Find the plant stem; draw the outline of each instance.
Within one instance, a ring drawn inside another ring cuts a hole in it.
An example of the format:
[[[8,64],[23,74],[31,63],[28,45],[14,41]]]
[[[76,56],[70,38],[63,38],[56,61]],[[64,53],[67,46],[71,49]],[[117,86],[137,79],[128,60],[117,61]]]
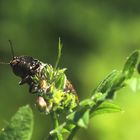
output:
[[[51,112],[51,116],[53,125],[53,129],[57,129],[55,128],[59,127],[59,123],[57,115],[54,111],[52,114]],[[62,134],[60,133],[56,133],[58,134],[51,135],[49,136],[49,140],[63,140]]]
[[[100,100],[102,101],[97,101],[96,105],[90,110],[90,117],[91,119],[93,112],[106,100]]]
[[[77,125],[72,131],[67,139],[68,140],[72,140],[75,135],[77,132],[79,128]]]
[[[81,127],[77,126],[72,130],[72,131],[67,139],[68,140],[72,140],[75,135],[79,129]],[[103,99],[102,101],[98,101],[95,106],[90,112],[91,115],[97,108],[98,107],[105,101]]]
[[[53,112],[52,115],[53,123],[53,127],[56,128],[60,125],[59,124],[57,116],[55,112]]]

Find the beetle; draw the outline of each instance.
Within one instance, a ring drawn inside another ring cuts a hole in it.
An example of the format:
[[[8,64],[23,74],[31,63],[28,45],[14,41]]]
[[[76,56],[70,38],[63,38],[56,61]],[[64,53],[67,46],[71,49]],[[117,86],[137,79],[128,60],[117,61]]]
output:
[[[26,83],[29,85],[29,92],[33,92],[35,87],[35,86],[31,77],[37,73],[38,71],[38,73],[42,70],[45,65],[45,64],[37,59],[32,58],[34,57],[22,55],[23,56],[15,56],[14,53],[13,46],[11,40],[9,40],[9,43],[11,48],[12,58],[9,63],[4,63],[6,64],[10,64],[11,67],[14,74],[22,79],[21,80],[19,83],[19,85],[22,85]]]
[[[10,62],[8,63],[1,62],[1,64],[10,64],[11,67],[14,74],[22,79],[21,80],[19,83],[19,85],[22,85],[26,83],[29,85],[29,92],[34,93],[35,93],[39,90],[36,89],[38,88],[34,82],[32,78],[32,76],[37,75],[35,74],[39,74],[43,71],[42,70],[46,65],[46,64],[42,62],[37,59],[32,58],[34,57],[22,55],[23,56],[15,56],[14,53],[13,46],[11,40],[9,40],[9,43],[11,48],[12,58]],[[73,86],[69,80],[67,80],[66,83],[66,85],[64,89],[65,92],[71,92],[75,94],[77,97],[76,92],[76,91]],[[78,100],[78,97],[77,98]]]

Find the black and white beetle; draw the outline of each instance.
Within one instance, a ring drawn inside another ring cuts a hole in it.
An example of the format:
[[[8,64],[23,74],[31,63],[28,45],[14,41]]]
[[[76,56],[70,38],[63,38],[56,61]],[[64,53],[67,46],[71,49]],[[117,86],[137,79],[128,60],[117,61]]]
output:
[[[22,79],[20,83],[20,85],[25,84],[23,83],[28,82],[28,79],[29,77],[35,75],[33,74],[37,74],[35,73],[40,71],[38,70],[41,70],[45,65],[44,63],[40,61],[29,56],[16,56],[10,61],[10,65],[12,69],[14,74],[17,76],[21,77]]]
[[[10,47],[11,47],[12,59],[10,62],[11,63],[5,63],[1,62],[1,64],[10,64],[11,67],[13,72],[15,75],[20,77],[21,79],[22,80],[18,83],[21,85],[27,83],[29,86],[29,92],[33,93],[34,92],[38,92],[34,89],[36,89],[36,87],[32,79],[32,75],[33,76],[37,74],[41,73],[42,69],[46,66],[46,64],[42,62],[37,59],[32,58],[34,57],[28,56],[16,56],[15,57],[12,43],[9,39]],[[67,80],[65,89],[63,90],[65,91],[69,91],[75,94],[76,96],[76,92],[74,88],[73,87],[73,86],[69,80]]]

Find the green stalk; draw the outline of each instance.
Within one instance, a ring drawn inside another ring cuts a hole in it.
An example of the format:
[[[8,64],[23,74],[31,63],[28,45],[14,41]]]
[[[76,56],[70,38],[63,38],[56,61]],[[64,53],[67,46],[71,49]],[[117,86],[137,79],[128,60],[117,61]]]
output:
[[[53,129],[57,129],[55,128],[59,127],[59,123],[57,115],[54,111],[53,113],[51,113],[52,122],[53,126]],[[60,133],[56,133],[58,134],[51,135],[49,136],[49,140],[63,140],[62,134]]]
[[[68,140],[73,140],[73,138],[77,132],[80,128],[79,126],[76,126],[72,131],[67,139]],[[102,101],[98,101],[95,106],[90,112],[91,115],[97,108],[98,107],[105,101],[103,99]]]
[[[79,129],[81,127],[76,126],[72,131],[67,139],[68,140],[72,140],[75,135]]]
[[[61,57],[62,49],[61,39],[59,37],[58,48],[58,54],[56,62],[54,69],[56,70],[57,68]]]

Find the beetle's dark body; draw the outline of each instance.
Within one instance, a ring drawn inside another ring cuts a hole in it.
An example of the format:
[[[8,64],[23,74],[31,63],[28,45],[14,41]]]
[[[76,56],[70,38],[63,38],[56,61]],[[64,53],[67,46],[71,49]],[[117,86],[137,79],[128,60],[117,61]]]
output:
[[[23,79],[27,77],[27,76],[31,76],[31,75],[35,74],[36,71],[39,66],[40,68],[41,63],[42,64],[39,60],[35,59],[31,58],[33,57],[27,56],[21,56],[17,57],[14,57],[12,61],[11,60],[10,64],[15,75],[16,75],[22,78]]]
[[[14,57],[10,62],[11,68],[12,66],[13,73],[17,76],[21,77],[21,80],[19,84],[21,85],[25,83],[27,83],[30,87],[29,86],[29,90],[31,93],[33,89],[33,85],[32,81],[33,82],[31,78],[31,76],[35,75],[44,64],[40,61],[29,56],[17,56],[19,57]]]
[[[22,78],[21,79],[21,80],[19,84],[21,85],[25,83],[27,83],[29,86],[29,90],[31,93],[36,92],[37,92],[36,90],[37,88],[35,84],[32,79],[32,75],[33,76],[37,74],[40,74],[44,66],[45,66],[47,65],[42,62],[29,56],[15,56],[10,62],[10,64],[14,74]],[[66,86],[64,90],[64,91],[69,92],[71,92],[75,94],[76,96],[76,92],[74,88],[73,87],[73,86],[70,81],[67,80]]]

